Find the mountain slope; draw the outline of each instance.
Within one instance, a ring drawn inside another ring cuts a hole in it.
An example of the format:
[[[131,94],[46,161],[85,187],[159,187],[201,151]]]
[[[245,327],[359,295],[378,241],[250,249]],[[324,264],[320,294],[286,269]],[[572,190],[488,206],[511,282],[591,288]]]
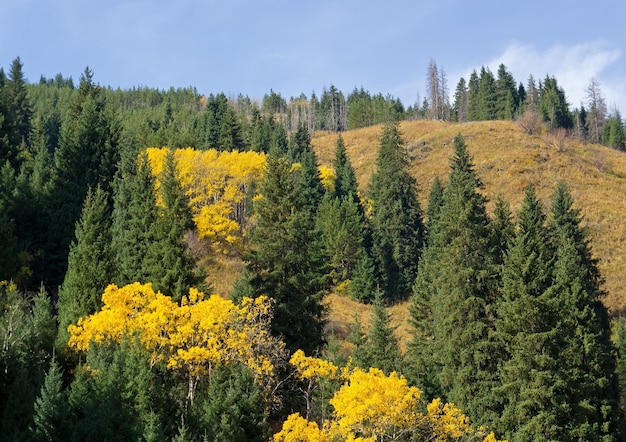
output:
[[[570,188],[577,206],[581,208],[589,232],[594,254],[599,261],[599,267],[606,280],[605,287],[607,294],[605,302],[614,315],[626,309],[626,154],[603,146],[583,144],[575,140],[549,134],[527,136],[514,122],[496,121],[459,124],[429,121],[403,122],[400,127],[405,140],[411,162],[411,171],[417,179],[420,187],[420,202],[425,209],[429,189],[434,177],[438,175],[445,184],[454,136],[461,132],[474,159],[476,170],[484,185],[482,192],[492,203],[499,192],[510,202],[513,213],[517,213],[528,182],[535,184],[538,196],[547,211],[555,184],[559,180],[564,180]],[[360,189],[365,192],[374,171],[379,138],[382,128],[376,126],[342,133],[344,144],[358,177]],[[322,164],[332,166],[337,134],[317,132],[313,138],[312,143]]]

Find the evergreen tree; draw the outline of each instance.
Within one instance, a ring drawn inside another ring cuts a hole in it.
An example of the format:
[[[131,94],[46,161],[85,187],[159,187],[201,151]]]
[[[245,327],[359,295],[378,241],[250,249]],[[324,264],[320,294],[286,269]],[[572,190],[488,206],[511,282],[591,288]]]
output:
[[[67,433],[70,414],[67,399],[67,395],[63,382],[63,373],[60,365],[53,356],[49,369],[46,374],[44,383],[34,406],[34,420],[33,439],[37,441],[58,441],[68,439]]]
[[[415,339],[425,338],[425,347],[417,355],[429,365],[421,371],[427,374],[438,373],[437,380],[430,388],[435,389],[439,387],[449,401],[453,402],[481,424],[491,421],[495,417],[492,411],[494,399],[491,392],[494,382],[496,362],[492,358],[493,343],[490,337],[493,328],[490,312],[491,295],[489,277],[493,270],[492,260],[488,253],[489,227],[485,207],[485,199],[476,190],[480,183],[474,172],[473,164],[462,137],[458,134],[454,142],[455,153],[451,161],[451,169],[439,218],[429,236],[429,243],[424,253],[414,288],[414,301],[412,305],[412,321],[417,331]]]
[[[453,120],[462,123],[468,121],[468,87],[466,82],[464,78],[462,77],[457,85],[455,92],[455,98],[453,108]]]
[[[61,355],[70,336],[67,330],[68,325],[75,324],[78,318],[93,314],[102,306],[101,296],[107,285],[113,282],[114,271],[113,252],[111,248],[111,210],[108,203],[108,195],[98,186],[95,190],[89,190],[83,206],[81,217],[76,226],[75,241],[71,244],[68,262],[68,269],[63,282],[59,290],[59,298],[57,305],[59,320],[59,332],[56,345]]]
[[[427,211],[426,213],[427,217],[427,224],[426,229],[428,233],[432,230],[436,223],[442,208],[444,200],[444,189],[438,176],[435,176],[429,193]]]
[[[309,133],[305,126],[301,124],[296,131],[293,133],[289,139],[287,150],[288,157],[292,163],[302,163],[303,157],[307,152],[311,151],[311,138]]]
[[[119,158],[119,128],[117,120],[107,111],[105,100],[100,87],[93,84],[91,71],[87,68],[81,79],[81,83],[61,128],[61,136],[60,145],[54,156],[55,169],[52,202],[50,241],[47,247],[49,267],[46,275],[51,285],[60,285],[66,270],[69,247],[73,238],[75,225],[80,216],[82,205],[89,188],[94,189],[99,186],[109,194]]]
[[[163,207],[158,209],[158,215],[154,226],[155,232],[155,237],[150,247],[148,259],[150,267],[161,268],[154,273],[156,278],[152,281],[155,289],[171,296],[178,301],[186,294],[191,286],[196,286],[201,281],[195,274],[193,261],[185,241],[185,236],[189,230],[193,228],[193,219],[187,202],[187,198],[177,177],[174,151],[168,150],[165,159],[164,169],[160,177],[160,189],[163,200]]]
[[[561,438],[584,440],[620,440],[621,430],[619,425],[618,408],[619,402],[613,345],[610,340],[610,329],[607,311],[602,302],[604,294],[601,288],[602,280],[596,261],[592,256],[585,229],[581,227],[580,210],[573,207],[571,194],[563,182],[559,182],[553,194],[550,225],[556,253],[554,282],[550,289],[559,309],[558,345],[559,365],[557,372],[562,377],[561,384],[567,386],[556,398],[559,406],[557,418],[558,425],[563,429]]]
[[[480,72],[479,87],[477,99],[478,99],[477,109],[478,113],[478,119],[483,121],[496,119],[497,115],[497,108],[496,85],[495,79],[492,72],[488,68],[482,67]]]
[[[502,282],[501,295],[497,304],[496,334],[502,346],[501,363],[499,369],[500,385],[496,392],[500,398],[503,407],[497,428],[503,435],[516,440],[538,440],[546,435],[548,440],[555,438],[554,408],[550,408],[550,399],[555,396],[558,383],[555,378],[557,352],[555,334],[557,317],[554,299],[547,290],[551,283],[552,271],[552,257],[545,225],[545,217],[540,203],[537,199],[533,186],[528,186],[518,219],[517,232],[504,261],[502,272]]]
[[[324,251],[329,260],[330,274],[331,278],[335,284],[351,279],[360,259],[364,254],[365,222],[363,214],[359,210],[359,206],[350,197],[336,198],[327,196],[323,199],[319,209],[318,220],[324,244]]]
[[[563,88],[558,85],[557,80],[553,77],[546,76],[543,82],[539,84],[538,93],[539,98],[538,107],[538,111],[548,125],[550,129],[563,128],[567,129],[573,127],[573,122],[572,118]]]
[[[371,326],[365,339],[354,355],[356,364],[365,369],[372,367],[379,368],[388,375],[391,371],[402,372],[402,360],[398,345],[398,341],[394,333],[394,328],[391,327],[389,314],[383,303],[380,292],[377,292],[374,303],[373,315]]]
[[[403,139],[396,123],[389,123],[383,129],[377,161],[377,170],[372,179],[369,192],[372,203],[371,225],[373,242],[372,253],[377,270],[381,288],[385,299],[401,299],[407,297],[417,272],[417,264],[423,240],[424,230],[421,211],[417,197],[416,182],[408,171],[408,161]]]
[[[340,198],[350,195],[352,196],[350,197],[360,204],[358,197],[358,186],[355,173],[351,163],[347,155],[343,139],[340,134],[337,139],[334,163],[335,176],[334,187],[334,196]]]
[[[512,216],[509,202],[500,194],[498,194],[495,201],[493,218],[490,223],[491,227],[491,256],[493,256],[495,265],[501,265],[510,243],[514,236],[514,225],[512,221]]]
[[[192,412],[196,434],[203,435],[210,440],[233,441],[267,441],[269,437],[268,413],[263,394],[253,375],[247,367],[233,365],[229,366],[218,367],[212,376],[205,395],[197,399],[192,406]]]
[[[115,255],[115,276],[114,281],[119,287],[136,281],[143,282],[153,282],[160,273],[157,263],[152,262],[149,258],[151,248],[155,238],[156,206],[154,191],[154,182],[148,162],[147,155],[141,154],[137,157],[131,152],[126,151],[122,158],[119,171],[115,182],[114,205],[112,216],[112,248]]]
[[[374,263],[367,250],[364,250],[360,258],[357,262],[348,287],[349,293],[352,298],[364,302],[371,302],[375,297],[378,288],[376,282],[375,267]]]
[[[519,99],[517,95],[516,83],[511,73],[509,72],[504,64],[500,64],[497,74],[496,87],[495,93],[496,97],[496,104],[495,115],[496,119],[505,120],[509,120],[513,119],[517,112],[518,103]]]
[[[615,112],[615,114],[610,116],[603,126],[602,139],[603,144],[610,147],[622,150],[626,149],[626,135],[619,112]]]
[[[480,120],[480,100],[479,96],[480,90],[480,80],[476,70],[473,70],[468,82],[468,98],[467,117],[468,121],[476,121]]]
[[[29,137],[31,129],[31,120],[33,112],[28,94],[27,84],[22,70],[23,64],[18,56],[12,63],[10,69],[7,81],[5,86],[10,111],[12,115],[12,119],[14,126],[14,138],[12,141],[16,147],[22,143],[28,144]],[[23,154],[25,149],[21,149]]]
[[[323,342],[323,326],[325,322],[325,309],[321,302],[325,285],[325,267],[320,236],[317,231],[315,221],[299,194],[298,178],[291,169],[288,159],[269,155],[265,175],[260,187],[261,198],[256,202],[255,210],[257,219],[256,227],[251,233],[251,247],[246,257],[245,280],[238,285],[233,297],[264,294],[275,300],[274,315],[272,329],[275,335],[284,337],[290,351],[301,349],[311,355]]]

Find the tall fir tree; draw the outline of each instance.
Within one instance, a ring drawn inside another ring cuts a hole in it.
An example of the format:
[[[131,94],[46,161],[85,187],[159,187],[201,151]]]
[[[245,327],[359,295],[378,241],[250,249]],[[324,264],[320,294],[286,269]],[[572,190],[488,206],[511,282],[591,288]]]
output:
[[[335,172],[334,191],[334,196],[340,198],[351,195],[351,198],[360,203],[358,199],[358,185],[355,172],[346,151],[342,135],[338,135],[336,144],[335,157],[333,164]]]
[[[557,373],[562,376],[561,383],[568,387],[561,391],[557,422],[564,429],[560,437],[564,439],[591,440],[620,440],[622,433],[619,423],[619,397],[617,385],[615,351],[610,339],[611,333],[607,310],[603,303],[602,279],[595,260],[592,255],[587,232],[582,226],[581,210],[574,207],[571,194],[565,183],[559,181],[552,197],[551,219],[549,225],[554,239],[555,257],[554,281],[550,289],[559,309],[558,345],[559,363]]]
[[[67,328],[70,324],[74,324],[79,318],[95,313],[102,305],[101,296],[107,286],[113,282],[114,268],[113,251],[111,247],[111,210],[108,197],[105,191],[98,187],[94,190],[90,189],[84,203],[80,220],[76,223],[75,240],[71,245],[68,260],[68,268],[62,285],[59,290],[59,298],[57,304],[59,323],[59,331],[56,346],[59,353],[63,354],[69,335]]]
[[[150,168],[146,154],[135,155],[133,149],[124,150],[119,171],[115,181],[114,204],[112,216],[112,248],[114,253],[115,269],[114,281],[119,287],[136,281],[144,283],[154,281],[159,270],[155,268],[156,264],[149,259],[151,248],[155,238],[155,225],[157,216],[154,180]]]
[[[50,240],[46,251],[50,265],[45,275],[50,285],[57,285],[61,283],[66,270],[69,247],[73,238],[75,224],[80,216],[82,205],[89,188],[94,189],[99,186],[109,194],[119,158],[119,122],[106,107],[106,102],[101,88],[93,83],[92,72],[87,68],[82,76],[79,89],[75,95],[67,116],[62,125],[60,144],[54,155],[55,169],[51,209]]]
[[[555,301],[548,291],[551,282],[553,262],[542,207],[536,196],[534,188],[531,184],[527,189],[518,218],[516,234],[505,257],[501,277],[501,293],[496,308],[496,334],[502,347],[497,355],[501,362],[499,369],[499,385],[495,390],[502,404],[501,416],[496,427],[500,433],[513,440],[539,440],[547,434],[549,440],[557,435],[553,433],[555,426],[554,415],[555,409],[549,405],[557,390],[555,332],[557,318]]]
[[[495,379],[495,362],[490,356],[494,345],[490,338],[493,328],[490,312],[491,295],[489,282],[493,267],[488,247],[489,233],[484,197],[477,192],[480,182],[475,174],[472,160],[460,133],[454,140],[454,155],[451,161],[451,169],[439,218],[430,234],[428,247],[425,251],[415,284],[411,320],[429,344],[418,354],[428,365],[423,373],[438,373],[432,389],[440,388],[445,397],[460,407],[480,424],[491,421],[495,417],[492,411],[494,399],[491,392]]]
[[[384,305],[380,292],[378,292],[375,298],[373,306],[373,316],[370,328],[362,343],[356,348],[353,354],[356,364],[365,369],[372,367],[378,368],[385,372],[387,375],[393,371],[402,373],[402,357],[399,349],[398,340],[391,325],[391,318],[387,310]]]
[[[68,437],[68,430],[70,419],[70,411],[67,399],[67,393],[63,384],[63,372],[61,367],[57,360],[53,357],[48,370],[46,374],[44,383],[34,405],[34,418],[33,439],[36,441],[50,441],[63,440]]]
[[[377,158],[377,170],[371,181],[369,192],[372,203],[372,211],[370,221],[372,232],[372,255],[376,266],[381,290],[386,300],[401,299],[408,297],[417,272],[418,260],[423,242],[424,230],[421,211],[417,196],[417,183],[408,170],[408,160],[405,145],[397,123],[388,123],[383,130],[380,141],[380,147]]]
[[[325,321],[325,308],[321,302],[326,284],[326,268],[321,241],[314,218],[300,195],[299,176],[293,172],[290,162],[284,157],[269,155],[264,178],[260,186],[261,198],[255,203],[256,225],[251,234],[251,247],[247,255],[244,279],[237,284],[233,297],[267,295],[275,301],[272,330],[275,335],[284,337],[288,348],[292,351],[299,349],[310,355],[324,343],[323,328]]]
[[[152,267],[160,268],[160,271],[154,272],[156,278],[152,281],[155,289],[173,297],[177,302],[187,293],[190,287],[197,286],[201,279],[196,275],[195,266],[188,247],[185,241],[185,236],[193,226],[193,221],[185,193],[181,186],[177,176],[176,165],[173,151],[169,149],[166,154],[164,168],[159,178],[161,195],[163,200],[163,207],[157,208],[157,216],[154,227],[154,240],[150,246],[150,250],[147,259]]]

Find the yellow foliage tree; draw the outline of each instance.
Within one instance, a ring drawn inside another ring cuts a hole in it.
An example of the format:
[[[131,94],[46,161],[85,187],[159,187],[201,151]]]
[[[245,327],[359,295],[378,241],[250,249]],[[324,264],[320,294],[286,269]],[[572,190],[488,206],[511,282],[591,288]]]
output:
[[[337,441],[381,441],[420,440],[434,441],[481,440],[485,442],[498,442],[493,433],[486,434],[483,428],[473,429],[469,420],[457,407],[437,399],[426,406],[426,413],[422,413],[421,391],[415,387],[409,386],[406,379],[394,372],[387,376],[380,369],[370,368],[367,372],[357,368],[350,373],[343,373],[347,380],[329,402],[335,409],[332,419],[322,421],[321,426],[304,418],[297,413],[290,415],[283,425],[281,431],[274,435],[274,442]],[[295,352],[290,363],[295,366],[299,377],[303,379],[313,379],[325,376],[335,377],[340,376],[338,368],[329,362],[305,356],[302,352]]]
[[[226,252],[232,247],[239,247],[243,236],[247,230],[246,217],[246,202],[252,184],[261,180],[266,161],[266,154],[255,152],[219,152],[215,150],[197,151],[192,148],[176,149],[175,156],[179,180],[188,197],[199,237],[208,240],[215,251]],[[160,184],[158,178],[162,170],[167,148],[148,148],[147,152],[150,162],[153,175],[157,177],[157,196]]]
[[[284,356],[284,344],[269,333],[272,314],[271,300],[264,296],[254,299],[244,298],[241,304],[237,305],[216,295],[207,297],[201,292],[192,288],[179,305],[166,296],[153,290],[151,284],[134,283],[120,288],[112,284],[104,291],[102,309],[89,317],[79,319],[78,324],[68,326],[70,336],[68,346],[77,351],[86,351],[91,344],[106,341],[120,342],[124,336],[134,336],[151,353],[151,364],[164,360],[167,368],[178,372],[188,380],[188,398],[192,401],[198,381],[209,376],[216,366],[236,362],[246,365],[255,373],[257,381],[269,391],[274,383],[274,361]]]

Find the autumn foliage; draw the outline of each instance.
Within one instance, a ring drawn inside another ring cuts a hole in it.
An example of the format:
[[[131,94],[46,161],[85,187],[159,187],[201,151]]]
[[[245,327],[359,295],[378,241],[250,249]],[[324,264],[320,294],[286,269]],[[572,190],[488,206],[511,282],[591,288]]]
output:
[[[99,312],[79,320],[77,325],[69,325],[70,338],[67,346],[77,351],[85,351],[94,343],[109,341],[119,342],[126,336],[136,337],[150,353],[152,365],[163,360],[169,369],[179,373],[189,380],[189,399],[193,400],[196,385],[203,377],[209,377],[216,366],[237,362],[250,367],[260,384],[269,388],[274,378],[274,364],[271,358],[282,355],[284,344],[270,335],[269,327],[271,320],[271,301],[263,296],[255,299],[245,298],[239,306],[216,295],[208,296],[192,288],[179,305],[169,297],[153,290],[151,284],[134,283],[120,288],[114,285],[108,286],[102,297],[103,307]]]
[[[199,238],[207,239],[215,251],[226,252],[233,247],[240,247],[242,238],[247,231],[246,218],[246,202],[250,195],[252,184],[261,180],[266,161],[266,154],[254,152],[219,152],[213,149],[201,151],[189,148],[175,150],[175,158],[179,180],[188,197]],[[147,151],[153,175],[159,177],[164,165],[167,148],[148,148]],[[157,197],[160,183],[157,179]]]
[[[310,380],[341,377],[345,381],[329,402],[334,409],[332,417],[319,423],[305,418],[298,413],[291,414],[283,424],[281,431],[274,435],[274,442],[351,441],[424,440],[433,441],[448,441],[466,439],[496,442],[495,436],[491,433],[487,434],[482,428],[474,429],[470,424],[470,419],[452,404],[436,399],[424,407],[421,390],[409,385],[404,377],[394,372],[387,376],[381,370],[374,368],[365,371],[358,368],[341,370],[329,361],[306,356],[300,351],[294,353],[290,361],[300,378]]]

